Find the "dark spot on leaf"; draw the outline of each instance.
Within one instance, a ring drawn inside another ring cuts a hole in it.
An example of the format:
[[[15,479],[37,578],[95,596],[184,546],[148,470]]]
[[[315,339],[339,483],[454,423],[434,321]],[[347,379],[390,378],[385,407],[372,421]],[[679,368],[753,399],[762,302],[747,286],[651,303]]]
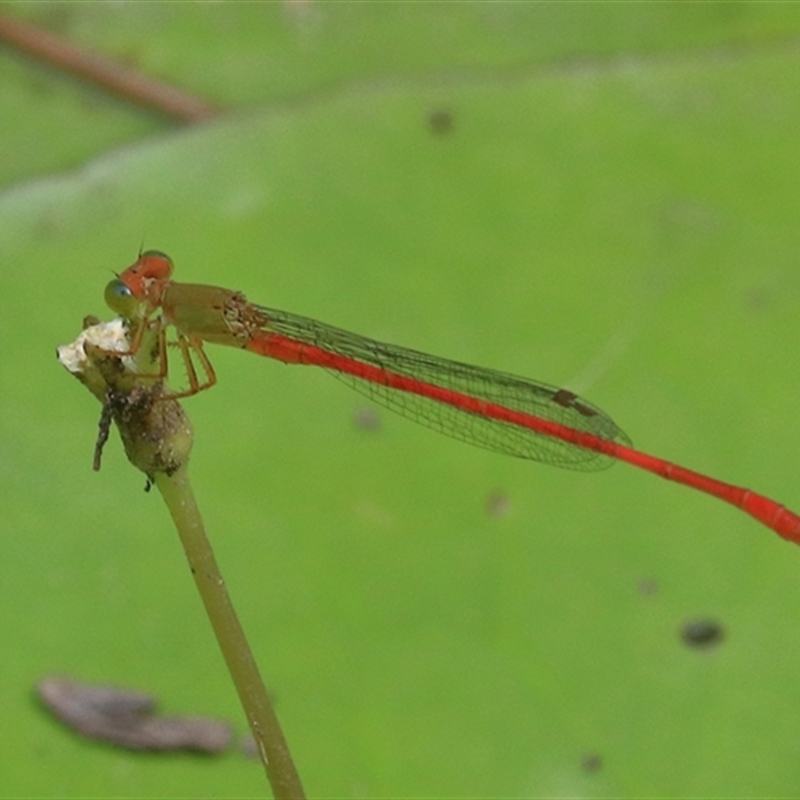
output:
[[[486,514],[491,517],[503,517],[507,515],[510,507],[510,499],[506,493],[500,490],[495,490],[488,495],[485,505]]]
[[[637,583],[637,591],[644,596],[653,596],[658,592],[659,588],[658,583],[653,578],[643,577]]]
[[[603,765],[603,760],[601,754],[594,752],[586,752],[581,759],[581,768],[586,773],[594,773],[600,771]]]
[[[687,621],[681,626],[681,637],[684,643],[689,647],[697,649],[708,649],[717,646],[723,641],[725,634],[722,624],[716,620],[708,618],[700,618]]]
[[[454,117],[451,111],[444,109],[438,109],[430,112],[428,116],[428,122],[429,128],[432,134],[440,136],[448,135],[453,132],[454,124]]]
[[[359,429],[372,432],[380,431],[381,423],[380,414],[375,409],[369,408],[358,408],[353,415],[353,424]]]

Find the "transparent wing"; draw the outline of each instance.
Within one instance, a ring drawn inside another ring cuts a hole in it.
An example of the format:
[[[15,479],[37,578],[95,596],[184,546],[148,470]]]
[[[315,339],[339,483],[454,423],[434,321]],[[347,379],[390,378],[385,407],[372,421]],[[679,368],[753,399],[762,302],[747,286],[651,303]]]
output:
[[[550,421],[630,447],[630,439],[603,411],[567,390],[497,371],[473,366],[390,344],[386,344],[321,323],[312,319],[269,308],[257,307],[267,320],[263,329],[370,366]],[[427,397],[329,368],[333,375],[377,403],[414,421],[454,438],[500,453],[539,461],[559,467],[588,471],[603,469],[615,463],[612,457],[531,430],[522,426],[494,419]]]

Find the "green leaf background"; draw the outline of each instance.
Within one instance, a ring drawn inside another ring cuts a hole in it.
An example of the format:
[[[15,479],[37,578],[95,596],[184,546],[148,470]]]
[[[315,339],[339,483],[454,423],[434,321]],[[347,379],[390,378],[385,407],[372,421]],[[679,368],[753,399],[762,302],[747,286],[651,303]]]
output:
[[[252,797],[266,793],[261,767],[234,752],[220,758],[132,754],[75,738],[45,715],[31,693],[37,679],[52,672],[154,691],[168,713],[206,713],[244,722],[164,507],[126,462],[114,433],[99,475],[90,470],[99,406],[55,361],[53,349],[77,336],[84,314],[104,315],[102,288],[146,246],[172,255],[179,279],[244,290],[250,298],[384,340],[570,387],[608,411],[642,449],[800,507],[797,324],[800,295],[798,200],[800,181],[800,8],[791,4],[711,3],[283,3],[5,3],[0,8],[218,103],[227,113],[205,125],[185,129],[0,49],[0,286],[3,302],[0,435],[3,523],[0,539],[0,743],[3,797]],[[624,466],[597,475],[560,471],[470,448],[382,412],[377,432],[354,424],[368,403],[325,374],[212,348],[220,386],[185,403],[197,430],[192,477],[215,548],[311,797],[792,796],[800,783],[800,552],[729,506]],[[703,616],[721,621],[726,639],[713,650],[690,650],[679,638],[682,623]],[[507,499],[506,514],[490,514],[493,496]]]

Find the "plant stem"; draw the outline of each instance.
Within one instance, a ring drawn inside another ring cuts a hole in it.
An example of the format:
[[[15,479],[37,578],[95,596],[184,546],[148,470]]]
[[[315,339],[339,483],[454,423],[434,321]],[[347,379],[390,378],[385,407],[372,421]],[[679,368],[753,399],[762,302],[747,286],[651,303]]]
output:
[[[171,475],[161,471],[154,476],[154,482],[164,499],[179,533],[191,570],[260,752],[275,798],[298,799],[305,797],[303,789],[278,720],[270,702],[253,656],[229,596],[203,525],[190,484],[186,468],[183,466]]]
[[[279,723],[269,699],[250,648],[228,594],[209,541],[189,482],[187,467],[193,441],[192,427],[181,405],[168,393],[161,379],[151,377],[159,349],[153,344],[158,331],[148,331],[136,358],[136,367],[114,353],[127,353],[130,347],[126,327],[121,321],[101,324],[87,318],[83,332],[73,344],[59,347],[58,358],[103,404],[100,429],[94,456],[94,467],[99,470],[102,447],[107,438],[111,418],[117,424],[129,462],[146,474],[159,490],[176,525],[193,575],[253,734],[276,800],[304,800],[304,792]]]

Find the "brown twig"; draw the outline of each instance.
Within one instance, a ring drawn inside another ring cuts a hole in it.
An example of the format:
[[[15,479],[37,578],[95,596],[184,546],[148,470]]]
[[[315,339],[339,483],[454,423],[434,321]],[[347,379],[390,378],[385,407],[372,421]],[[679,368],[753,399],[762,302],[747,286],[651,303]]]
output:
[[[84,737],[107,742],[128,750],[163,752],[182,750],[196,751],[208,754],[220,754],[229,748],[232,737],[230,725],[223,721],[200,716],[166,716],[156,713],[156,699],[147,693],[105,685],[94,685],[59,676],[49,676],[39,681],[36,688],[39,699],[50,713],[71,729]]]
[[[210,104],[203,100],[165,84],[150,79],[104,56],[88,52],[66,42],[34,25],[0,14],[0,41],[16,47],[26,54],[107,90],[131,102],[162,113],[183,122],[194,123],[207,120],[219,113]]]

